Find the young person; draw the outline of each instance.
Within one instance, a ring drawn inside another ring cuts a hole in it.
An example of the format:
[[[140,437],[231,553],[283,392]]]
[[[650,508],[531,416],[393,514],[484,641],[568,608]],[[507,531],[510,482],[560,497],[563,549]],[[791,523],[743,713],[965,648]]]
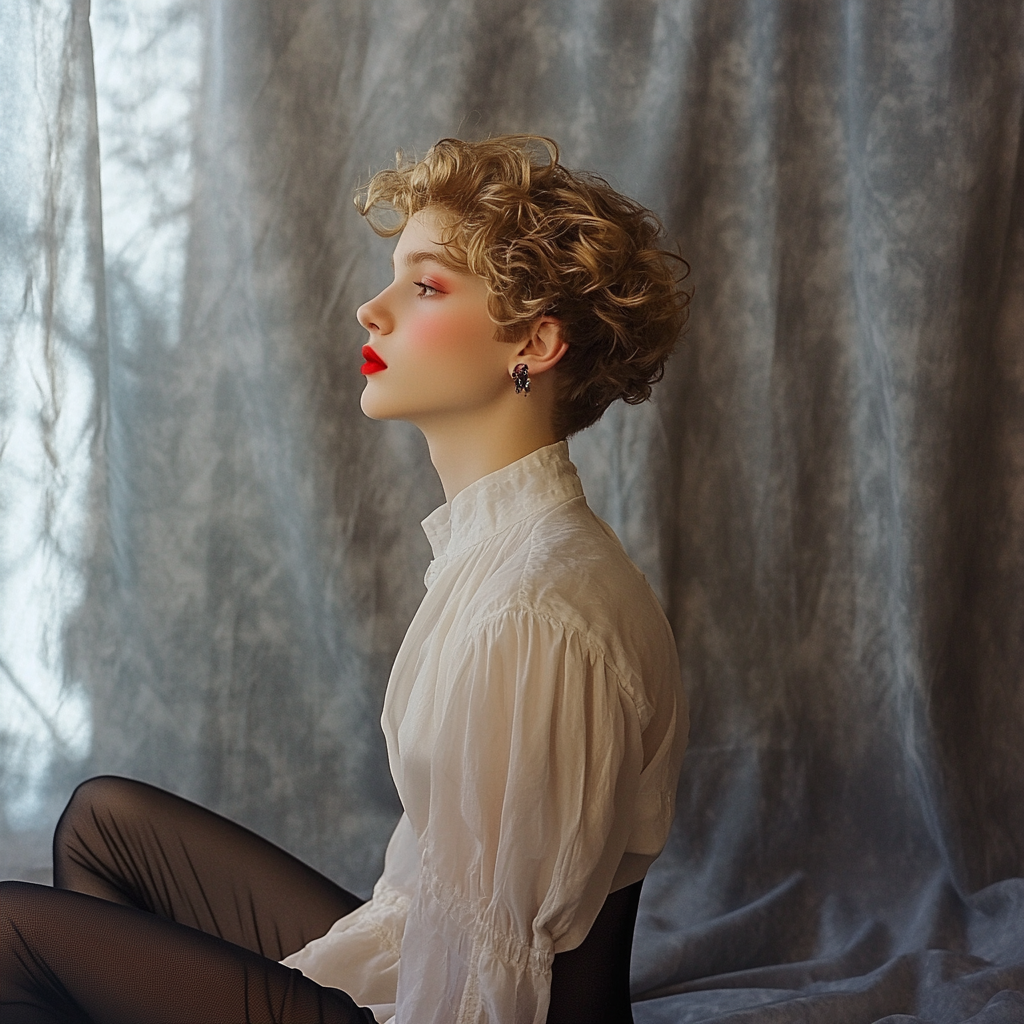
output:
[[[365,330],[363,412],[373,419],[406,419],[422,431],[448,500],[422,523],[435,555],[425,576],[427,592],[393,665],[382,718],[392,772],[404,808],[371,899],[364,903],[249,831],[169,793],[109,776],[79,786],[57,827],[53,888],[10,882],[0,885],[0,1014],[6,1024],[49,1021],[280,1021],[532,1024],[629,1020],[628,956],[641,880],[666,841],[688,726],[673,635],[656,598],[607,525],[589,511],[565,439],[596,421],[615,398],[635,404],[648,398],[684,323],[687,297],[678,284],[678,258],[660,248],[657,218],[595,177],[562,168],[553,141],[532,136],[506,136],[475,143],[443,139],[421,160],[378,173],[356,201],[379,235],[397,235],[393,282],[356,314]]]

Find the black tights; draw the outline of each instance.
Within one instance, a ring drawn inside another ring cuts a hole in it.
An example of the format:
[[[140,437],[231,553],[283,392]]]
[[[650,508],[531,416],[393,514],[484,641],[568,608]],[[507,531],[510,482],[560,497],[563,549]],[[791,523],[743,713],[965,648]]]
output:
[[[5,1024],[262,1024],[372,1024],[373,1016],[340,990],[321,986],[277,962],[320,935],[363,902],[271,843],[212,812],[150,785],[114,777],[99,777],[79,786],[58,824],[54,839],[54,888],[22,882],[0,882],[0,1020]]]

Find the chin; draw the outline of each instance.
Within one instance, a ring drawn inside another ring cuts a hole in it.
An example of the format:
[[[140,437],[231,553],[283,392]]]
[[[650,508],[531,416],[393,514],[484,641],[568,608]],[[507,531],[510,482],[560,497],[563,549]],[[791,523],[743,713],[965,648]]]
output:
[[[384,413],[381,407],[383,405],[379,400],[375,401],[373,397],[368,397],[369,387],[365,387],[360,398],[360,406],[363,413],[369,418],[377,420],[391,418]]]
[[[367,386],[360,397],[360,406],[363,413],[366,417],[375,420],[403,420],[408,418],[404,410],[387,401],[380,395],[371,395],[371,389]]]

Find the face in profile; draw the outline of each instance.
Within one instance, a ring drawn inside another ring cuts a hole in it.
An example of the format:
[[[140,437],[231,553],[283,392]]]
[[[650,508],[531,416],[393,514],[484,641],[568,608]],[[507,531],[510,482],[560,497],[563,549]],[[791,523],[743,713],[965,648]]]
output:
[[[471,273],[453,270],[439,261],[441,229],[434,211],[427,209],[411,217],[401,235],[393,255],[394,281],[357,311],[358,321],[370,333],[363,351],[365,383],[360,405],[365,414],[374,419],[402,419],[427,428],[445,423],[470,425],[509,394],[511,347],[496,340],[496,327],[487,310],[487,288],[483,279]]]

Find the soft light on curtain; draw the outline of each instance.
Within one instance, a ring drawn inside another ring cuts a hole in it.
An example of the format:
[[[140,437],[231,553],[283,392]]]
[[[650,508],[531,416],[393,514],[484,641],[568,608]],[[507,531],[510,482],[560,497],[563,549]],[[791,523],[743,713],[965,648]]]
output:
[[[70,15],[57,5],[32,4],[5,9],[0,36],[0,103],[5,111],[0,155],[2,256],[0,263],[0,314],[3,326],[0,374],[0,739],[5,827],[3,844],[5,867],[39,853],[21,838],[53,813],[46,800],[52,774],[80,765],[93,747],[92,709],[86,681],[68,670],[64,628],[84,599],[94,473],[102,450],[98,429],[105,389],[97,371],[104,357],[102,276],[95,137],[95,111],[84,8]]]
[[[366,895],[399,811],[377,722],[391,660],[420,598],[429,549],[417,523],[444,499],[417,431],[361,417],[357,305],[387,280],[389,252],[353,211],[352,188],[399,149],[421,150],[443,135],[526,130],[555,136],[569,165],[591,168],[660,212],[694,268],[691,330],[648,407],[617,407],[570,445],[590,500],[652,582],[674,626],[694,712],[671,844],[646,881],[632,968],[636,1021],[828,1022],[1024,1020],[1024,691],[1024,11],[1009,0],[814,3],[810,0],[148,0],[12,0],[0,9],[0,859],[0,875],[45,880],[51,827],[77,780],[108,771],[153,781],[241,820]]]

